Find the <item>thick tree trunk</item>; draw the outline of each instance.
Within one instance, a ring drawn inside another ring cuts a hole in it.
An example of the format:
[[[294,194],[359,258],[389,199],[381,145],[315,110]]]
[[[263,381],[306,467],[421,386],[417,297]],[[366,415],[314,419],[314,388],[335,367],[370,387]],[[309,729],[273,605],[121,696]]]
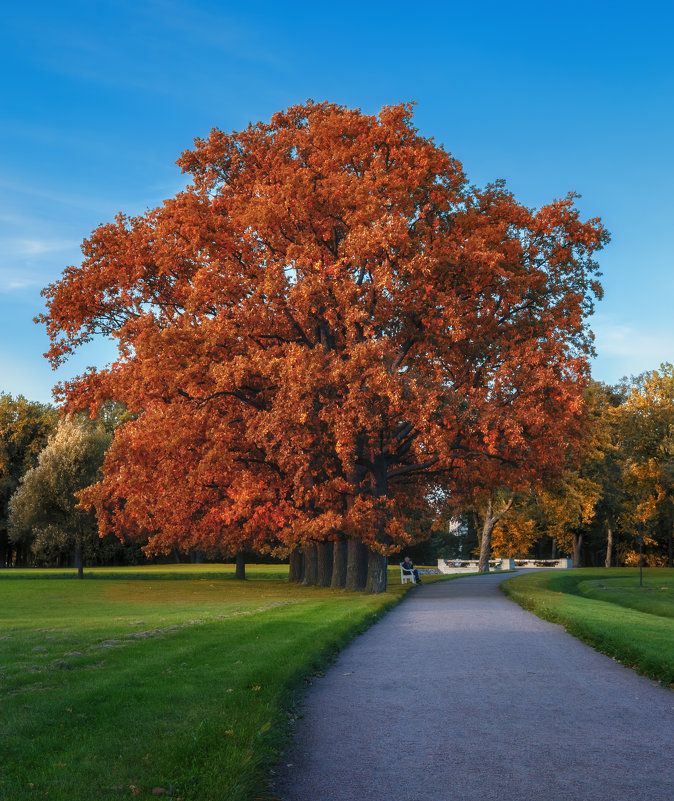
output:
[[[7,531],[6,529],[0,529],[0,568],[7,568],[11,566],[10,557],[11,551]]]
[[[244,551],[237,551],[235,558],[235,579],[242,581],[246,579],[246,560]]]
[[[387,568],[388,558],[370,550],[368,557],[368,566],[365,590],[370,593],[378,594],[387,591]],[[373,461],[374,493],[375,498],[388,498],[388,470],[387,457],[385,453],[376,454]],[[378,543],[387,546],[391,545],[391,540],[385,529],[385,519],[379,520],[376,538]]]
[[[493,506],[492,499],[489,500],[484,519],[481,536],[479,537],[480,549],[480,553],[478,567],[479,572],[484,573],[489,572],[489,562],[491,555],[492,532],[496,524],[510,509],[514,501],[514,495],[503,506],[500,510],[495,512]]]
[[[365,589],[366,592],[375,594],[385,592],[387,588],[387,568],[388,560],[386,556],[383,556],[373,551],[369,551],[368,560],[367,579]]]
[[[289,559],[289,570],[288,581],[297,583],[303,581],[304,569],[304,556],[302,552],[298,547],[290,552]]]
[[[347,567],[346,574],[345,589],[349,591],[360,591],[364,590],[367,576],[368,560],[368,553],[366,548],[360,540],[350,539],[347,542]]]
[[[551,551],[551,559],[555,561],[558,557],[557,546],[557,542],[556,538],[552,538]]]
[[[605,567],[610,568],[612,563],[613,555],[613,531],[611,523],[609,521],[607,528],[607,545],[605,561]]]
[[[333,545],[333,562],[331,587],[335,589],[343,589],[346,585],[347,561],[347,541],[343,539],[336,539]]]
[[[27,567],[27,550],[23,544],[17,544],[15,547],[15,567]]]
[[[582,558],[581,553],[583,535],[582,533],[578,533],[573,535],[573,545],[572,566],[575,568],[581,567]]]
[[[491,542],[493,529],[496,522],[496,517],[494,516],[491,501],[486,511],[480,539],[480,553],[478,567],[480,573],[489,573],[489,563],[491,552]]]
[[[302,582],[305,585],[316,585],[318,572],[317,555],[317,550],[315,545],[311,544],[305,547],[304,554],[304,576]]]
[[[331,587],[333,564],[333,543],[330,541],[321,542],[316,544],[317,562],[317,585],[323,587]]]
[[[346,541],[346,550],[343,585],[345,590],[353,592],[364,591],[367,575],[367,550],[360,540],[349,537]],[[353,469],[349,476],[349,482],[352,488],[352,493],[344,496],[345,509],[347,513],[353,508],[356,498],[361,491],[366,472],[366,468],[362,465],[356,465],[357,461],[362,458],[365,448],[366,438],[361,435],[356,438]],[[337,575],[333,580],[341,582],[341,559],[334,556],[339,568]],[[333,564],[333,577],[335,573],[335,568]]]
[[[74,558],[75,566],[77,569],[77,575],[78,579],[83,579],[84,576],[83,571],[83,562],[82,547],[79,542],[75,544]]]

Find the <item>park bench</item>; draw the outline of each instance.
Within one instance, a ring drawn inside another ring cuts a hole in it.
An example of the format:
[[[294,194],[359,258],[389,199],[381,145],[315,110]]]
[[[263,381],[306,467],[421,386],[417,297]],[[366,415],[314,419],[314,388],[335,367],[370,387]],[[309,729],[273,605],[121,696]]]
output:
[[[407,583],[405,581],[410,581],[415,584],[415,579],[414,574],[412,569],[405,569],[404,563],[400,563],[401,577],[401,584]]]

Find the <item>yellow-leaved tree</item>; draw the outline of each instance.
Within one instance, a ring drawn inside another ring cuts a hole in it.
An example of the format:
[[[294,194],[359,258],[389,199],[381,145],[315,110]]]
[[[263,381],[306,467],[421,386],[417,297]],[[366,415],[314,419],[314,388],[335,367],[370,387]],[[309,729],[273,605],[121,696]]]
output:
[[[674,564],[673,528],[674,524],[674,366],[665,362],[659,369],[643,375],[638,378],[625,402],[614,411],[621,447],[625,455],[624,484],[625,497],[621,519],[623,528],[637,533],[641,530],[650,549],[649,561],[654,564]],[[635,544],[624,549],[624,559],[628,562],[636,562]]]
[[[75,419],[62,420],[46,446],[38,455],[37,464],[24,475],[18,488],[9,501],[9,536],[12,541],[22,541],[45,561],[54,561],[59,554],[68,554],[72,557],[81,579],[87,552],[98,547],[98,529],[94,512],[79,508],[77,493],[98,480],[105,452],[111,442],[111,435],[93,421],[81,416]]]

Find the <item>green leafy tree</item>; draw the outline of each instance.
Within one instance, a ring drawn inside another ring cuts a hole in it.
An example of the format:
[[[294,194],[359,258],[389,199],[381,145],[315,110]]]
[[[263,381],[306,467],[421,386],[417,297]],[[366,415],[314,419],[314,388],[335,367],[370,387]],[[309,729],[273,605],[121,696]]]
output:
[[[674,366],[665,362],[658,371],[653,371],[635,379],[629,395],[625,401],[616,411],[616,424],[621,447],[625,455],[624,486],[625,494],[622,521],[624,528],[635,532],[641,524],[646,534],[653,564],[666,563],[671,567],[674,562],[674,544],[672,535],[674,522]]]
[[[17,563],[21,564],[25,559],[26,554],[10,542],[7,529],[9,500],[17,488],[22,476],[37,464],[38,455],[45,446],[51,433],[55,430],[58,419],[58,412],[54,407],[31,401],[22,396],[15,398],[8,394],[0,393],[0,568],[12,565],[15,554]]]
[[[572,555],[575,566],[580,566],[584,554],[593,565],[602,560],[607,567],[614,561],[614,541],[624,506],[624,472],[625,458],[616,421],[617,411],[626,398],[626,387],[614,387],[591,381],[584,393],[585,406],[582,433],[575,451],[570,453],[567,467],[558,478],[543,480],[524,497],[502,526],[498,540],[500,549],[507,553],[509,542],[533,546],[536,539],[542,544],[548,536],[552,541],[552,557],[556,557],[557,550]]]
[[[596,561],[603,556],[604,565],[609,568],[615,561],[616,542],[620,532],[618,524],[625,502],[624,484],[625,452],[621,445],[617,421],[619,410],[627,395],[627,388],[623,385],[612,386],[592,381],[586,392],[588,415],[587,431],[581,456],[581,473],[598,487],[599,494],[595,507],[593,520],[588,533],[590,540],[598,551]]]
[[[94,512],[78,508],[77,493],[100,479],[99,470],[112,436],[94,421],[80,417],[61,421],[56,431],[38,457],[38,464],[26,473],[9,503],[9,535],[11,540],[31,547],[41,564],[56,559],[58,554],[73,553],[79,577],[83,577],[83,561],[99,548],[98,528]]]

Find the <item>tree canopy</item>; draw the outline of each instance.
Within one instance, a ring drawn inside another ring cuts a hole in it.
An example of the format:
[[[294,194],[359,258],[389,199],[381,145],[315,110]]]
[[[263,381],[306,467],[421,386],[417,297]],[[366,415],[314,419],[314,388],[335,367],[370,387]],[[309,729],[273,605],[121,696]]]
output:
[[[59,388],[68,409],[95,408],[109,397],[124,402],[137,417],[120,428],[105,462],[103,481],[83,495],[111,530],[141,531],[158,551],[189,537],[194,545],[245,542],[280,549],[343,536],[364,542],[371,550],[369,589],[385,588],[384,554],[415,539],[409,497],[441,485],[453,493],[521,484],[543,471],[555,470],[578,433],[593,337],[586,324],[600,291],[594,254],[609,239],[599,220],[581,221],[572,195],[533,211],[519,204],[501,181],[480,189],[470,186],[458,161],[413,128],[411,105],[389,106],[373,117],[337,105],[308,101],[237,133],[212,132],[177,162],[193,178],[186,190],[139,217],[120,215],[84,240],[84,260],[44,290],[52,364],[59,365],[77,346],[100,334],[117,339],[120,358],[106,369],[93,370]]]
[[[62,420],[37,459],[37,464],[23,476],[20,485],[9,501],[9,536],[13,542],[27,541],[43,562],[55,562],[54,556],[74,554],[74,561],[82,577],[83,557],[97,549],[99,539],[95,516],[92,512],[79,508],[76,493],[98,480],[104,454],[110,443],[110,434],[88,419],[81,417],[74,420]]]
[[[672,365],[665,362],[660,368],[611,387],[594,381],[586,389],[583,434],[562,473],[519,498],[493,541],[499,553],[509,553],[519,539],[519,550],[512,554],[522,556],[537,543],[538,556],[542,556],[541,547],[549,547],[546,537],[551,539],[553,550],[573,555],[575,565],[638,564],[639,531],[643,533],[644,557],[648,564],[674,566],[674,449],[674,375]]]
[[[15,554],[19,563],[25,561],[26,553],[15,544],[10,543],[7,532],[8,504],[22,477],[26,472],[37,464],[38,455],[46,444],[58,421],[58,412],[54,407],[30,401],[21,395],[15,398],[5,393],[0,393],[0,567],[9,566]]]

